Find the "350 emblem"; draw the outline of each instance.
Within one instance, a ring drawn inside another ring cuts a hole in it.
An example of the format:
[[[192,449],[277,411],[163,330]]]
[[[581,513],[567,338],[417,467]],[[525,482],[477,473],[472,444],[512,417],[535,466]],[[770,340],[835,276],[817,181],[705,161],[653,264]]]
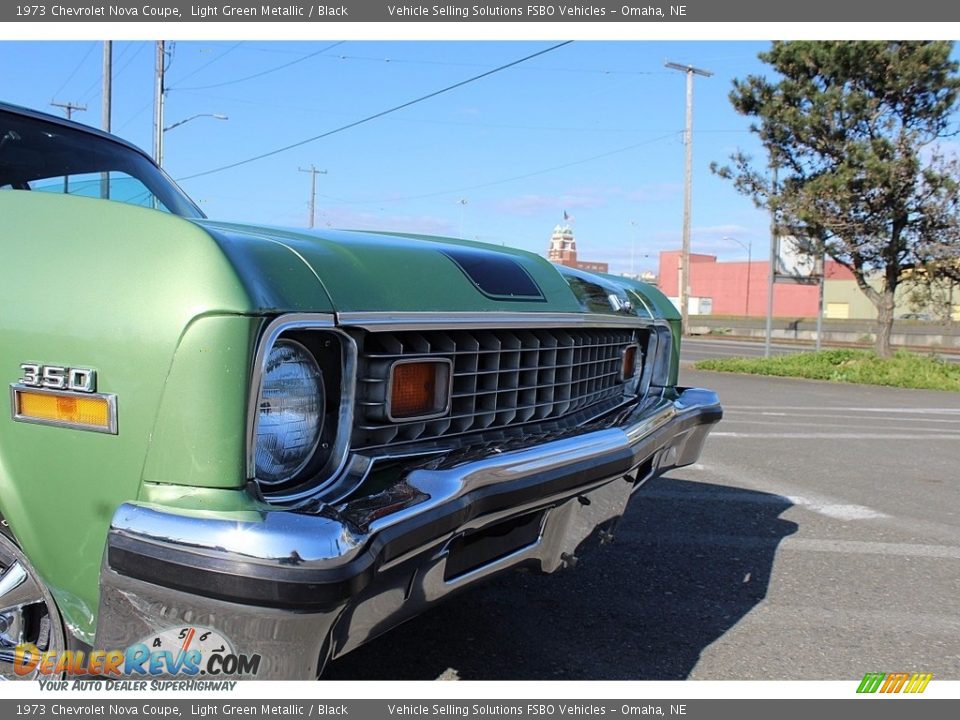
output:
[[[24,374],[19,381],[22,386],[91,393],[96,391],[96,371],[84,368],[75,368],[53,365],[43,365],[32,363],[25,363],[20,366]]]

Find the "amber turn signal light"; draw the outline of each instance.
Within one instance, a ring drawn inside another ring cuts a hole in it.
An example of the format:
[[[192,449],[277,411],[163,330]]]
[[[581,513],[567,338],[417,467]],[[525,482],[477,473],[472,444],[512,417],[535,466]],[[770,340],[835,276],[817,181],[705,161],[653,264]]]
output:
[[[391,369],[389,392],[388,418],[392,421],[435,418],[447,414],[450,408],[452,373],[452,362],[448,360],[429,360],[427,361],[400,361],[395,363]]]
[[[638,368],[638,357],[639,347],[636,345],[629,345],[624,350],[622,354],[621,370],[620,381],[628,381],[636,376]]]
[[[21,422],[41,424],[116,434],[116,398],[112,395],[87,394],[18,388],[13,388],[14,419]]]

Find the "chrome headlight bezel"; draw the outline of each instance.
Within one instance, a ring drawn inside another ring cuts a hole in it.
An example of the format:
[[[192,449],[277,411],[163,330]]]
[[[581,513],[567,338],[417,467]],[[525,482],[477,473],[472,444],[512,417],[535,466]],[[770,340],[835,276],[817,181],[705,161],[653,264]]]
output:
[[[320,313],[292,313],[274,318],[262,328],[253,359],[247,418],[246,474],[249,490],[261,499],[273,503],[294,502],[326,492],[335,492],[348,460],[355,399],[357,351],[356,343],[350,335],[337,328],[334,316]],[[296,476],[282,483],[261,483],[257,477],[256,455],[258,432],[259,408],[268,358],[275,344],[289,340],[299,343],[310,352],[320,367],[325,388],[325,416],[320,442],[313,455]]]

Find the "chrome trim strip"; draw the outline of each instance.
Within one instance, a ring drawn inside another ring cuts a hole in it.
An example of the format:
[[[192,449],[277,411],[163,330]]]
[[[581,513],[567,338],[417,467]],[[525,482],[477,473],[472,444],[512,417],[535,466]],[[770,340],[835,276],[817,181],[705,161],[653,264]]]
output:
[[[336,314],[337,325],[357,327],[373,331],[447,329],[489,329],[522,327],[535,328],[623,327],[633,328],[644,327],[662,323],[635,316],[620,316],[584,313],[492,312],[442,312],[436,313],[424,312],[393,313],[389,312],[349,312]]]
[[[113,394],[67,391],[69,390],[54,390],[13,383],[10,387],[11,411],[13,421],[25,423],[95,432],[114,435],[118,435],[117,406],[117,396]],[[41,419],[23,415],[18,412],[19,405],[17,396],[18,392],[27,392],[36,394],[75,397],[79,399],[101,399],[107,401],[108,421],[108,427],[93,425]]]
[[[340,339],[344,354],[343,366],[340,373],[342,378],[337,431],[327,464],[320,470],[320,474],[326,475],[326,479],[319,483],[288,493],[269,493],[270,502],[287,502],[306,498],[328,489],[339,480],[348,463],[350,439],[352,435],[355,400],[358,350],[355,341],[347,334],[337,328],[323,328],[322,331],[336,334]]]
[[[274,344],[283,333],[293,330],[305,330],[314,329],[335,330],[335,317],[330,314],[312,314],[300,313],[280,316],[268,323],[262,332],[252,366],[250,391],[248,395],[246,476],[249,480],[255,478],[255,459],[258,409],[261,397],[262,383],[267,357]],[[351,411],[350,423],[352,426],[352,399],[350,403]],[[353,383],[352,379],[349,384],[352,389]],[[346,380],[346,370],[343,376]]]

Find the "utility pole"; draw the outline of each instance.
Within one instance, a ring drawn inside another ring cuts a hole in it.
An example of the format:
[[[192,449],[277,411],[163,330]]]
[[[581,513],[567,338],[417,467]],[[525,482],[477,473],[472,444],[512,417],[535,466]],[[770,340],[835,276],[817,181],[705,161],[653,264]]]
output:
[[[774,296],[778,242],[777,236],[779,231],[777,212],[777,197],[778,167],[776,158],[771,148],[771,192],[769,196],[770,224],[770,247],[768,281],[768,292],[765,331],[764,357],[770,358],[771,353],[772,324],[774,309]]]
[[[112,78],[112,41],[104,41],[103,46],[103,80],[102,103],[102,129],[109,133],[111,129]]]
[[[72,119],[72,115],[74,111],[86,111],[88,106],[70,102],[63,103],[55,101],[51,101],[50,106],[59,107],[64,109],[68,120]]]
[[[667,62],[664,67],[684,72],[686,76],[686,125],[684,138],[685,152],[685,182],[683,228],[680,275],[680,304],[682,333],[686,334],[688,330],[690,269],[690,235],[692,184],[692,136],[693,114],[693,75],[708,77],[713,76],[712,72],[689,65]]]
[[[311,174],[311,187],[309,209],[309,224],[308,226],[311,230],[315,225],[315,208],[316,186],[316,176],[319,174],[327,174],[327,170],[318,170],[312,163],[309,168],[298,168],[299,171]]]
[[[102,102],[102,129],[109,133],[111,129],[112,77],[112,41],[103,41],[103,79]],[[101,198],[109,199],[109,173],[104,171],[101,175]]]
[[[86,105],[69,102],[63,103],[52,100],[50,104],[51,106],[63,108],[68,120],[72,119],[72,115],[74,111],[86,111],[87,109]],[[65,175],[63,181],[63,194],[69,194],[69,177]]]
[[[640,223],[635,220],[630,220],[629,223],[632,228],[635,228],[635,231],[631,231],[630,246],[630,271],[631,279],[636,279],[635,266],[635,244],[636,236],[639,232]]]
[[[155,68],[155,84],[153,157],[158,166],[162,166],[163,156],[163,135],[164,117],[165,75],[166,58],[165,41],[156,41]]]
[[[457,202],[460,207],[459,219],[460,219],[459,235],[460,239],[464,237],[463,231],[464,223],[464,211],[465,207],[468,203],[468,200],[465,198],[459,198]]]

